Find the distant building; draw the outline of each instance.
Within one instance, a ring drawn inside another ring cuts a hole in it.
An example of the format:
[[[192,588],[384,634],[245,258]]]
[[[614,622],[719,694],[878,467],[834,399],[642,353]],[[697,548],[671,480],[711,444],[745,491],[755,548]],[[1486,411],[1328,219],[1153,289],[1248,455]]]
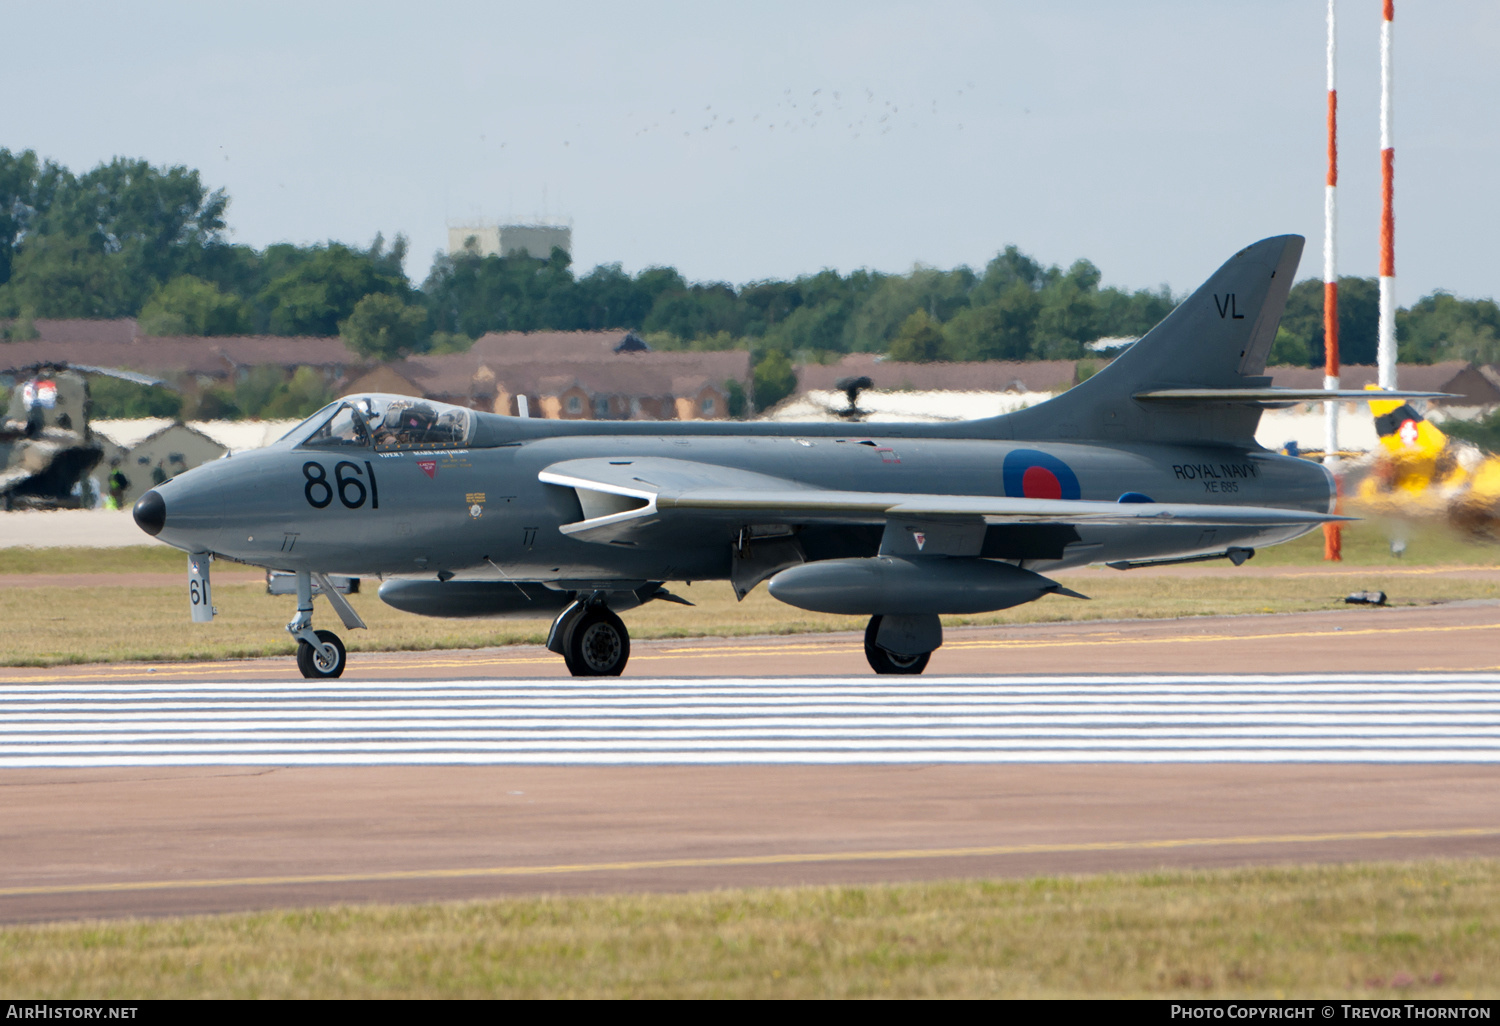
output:
[[[48,362],[57,362],[131,370],[179,382],[195,381],[199,386],[241,379],[255,366],[277,366],[289,375],[302,365],[316,368],[330,385],[347,375],[349,368],[366,364],[367,360],[350,350],[338,336],[232,336],[138,337],[128,340],[101,340],[96,336],[79,340],[0,342],[0,371]]]
[[[502,225],[500,229],[500,250],[502,256],[513,256],[525,252],[534,258],[547,259],[554,248],[559,248],[571,258],[572,229],[570,225],[535,223]]]
[[[378,391],[413,395],[500,414],[519,414],[518,398],[525,395],[530,416],[557,419],[663,420],[728,419],[731,380],[745,393],[750,387],[750,354],[744,350],[717,352],[653,352],[631,333],[615,332],[579,332],[491,333],[480,338],[467,353],[415,356],[373,368],[347,385],[348,392]]]
[[[1500,374],[1465,361],[1447,361],[1428,365],[1401,363],[1397,369],[1397,382],[1402,389],[1451,393],[1455,398],[1430,402],[1451,409],[1489,410],[1500,404]],[[1323,368],[1271,366],[1265,372],[1272,377],[1273,387],[1313,389],[1322,387]],[[1373,365],[1346,365],[1340,368],[1341,387],[1345,389],[1361,389],[1378,382],[1378,368]]]
[[[499,224],[481,221],[449,223],[448,232],[448,255],[457,255],[469,250],[480,256],[513,256],[525,252],[534,258],[547,259],[554,248],[560,248],[571,257],[571,225],[566,223],[538,222]]]
[[[1034,405],[1072,386],[1078,376],[1075,363],[1068,361],[941,363],[917,364],[888,361],[866,354],[854,354],[834,364],[798,366],[798,390],[763,416],[768,420],[881,424],[900,421],[941,422],[993,416]],[[1500,367],[1478,367],[1460,360],[1430,365],[1401,364],[1397,379],[1404,389],[1452,393],[1456,398],[1425,403],[1429,417],[1440,423],[1447,419],[1472,419],[1500,406]],[[1311,402],[1262,411],[1255,439],[1267,449],[1280,450],[1293,443],[1301,451],[1321,451],[1326,439],[1326,413],[1322,402]],[[1346,451],[1371,450],[1378,444],[1378,435],[1367,405],[1362,402],[1338,403],[1340,445]],[[1323,368],[1271,366],[1266,371],[1276,388],[1321,389]],[[1376,380],[1377,368],[1363,364],[1342,367],[1342,387],[1360,389]],[[870,378],[870,387],[859,392],[853,405],[838,383],[860,377]]]
[[[1051,391],[919,390],[896,390],[872,389],[859,392],[855,404],[851,406],[846,392],[834,389],[817,389],[796,392],[765,413],[761,419],[780,422],[937,423],[987,418],[1017,411],[1053,398],[1056,393]]]
[[[1059,392],[1077,383],[1078,368],[1076,361],[1003,361],[915,363],[888,360],[873,354],[848,354],[833,364],[804,364],[797,367],[797,392],[837,390],[839,381],[849,378],[869,377],[873,389],[891,391],[1025,393]]]
[[[458,255],[468,250],[482,257],[500,255],[500,230],[497,224],[478,222],[456,224],[450,223],[448,227],[448,255]]]
[[[126,480],[121,508],[127,508],[147,490],[185,471],[221,457],[229,450],[196,427],[164,419],[150,418],[135,420],[93,421],[90,428],[103,444],[104,454],[92,472],[96,493],[102,495],[109,493],[109,476],[118,468]]]
[[[133,318],[86,319],[80,318],[58,319],[38,318],[31,324],[37,337],[33,340],[20,339],[15,341],[34,341],[42,343],[113,343],[128,344],[137,337],[137,321]],[[10,330],[15,325],[15,320],[0,320],[0,332]]]

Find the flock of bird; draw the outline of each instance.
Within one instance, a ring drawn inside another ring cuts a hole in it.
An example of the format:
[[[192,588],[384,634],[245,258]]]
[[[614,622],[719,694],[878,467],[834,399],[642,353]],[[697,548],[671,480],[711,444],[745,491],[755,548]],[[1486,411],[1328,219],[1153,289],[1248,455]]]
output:
[[[708,104],[701,109],[673,108],[639,127],[632,135],[640,137],[655,133],[680,134],[684,138],[741,130],[792,133],[803,131],[842,131],[857,139],[867,135],[885,135],[903,124],[913,126],[944,116],[945,102],[934,96],[920,103],[882,97],[868,87],[853,91],[818,88],[805,95],[786,88],[775,103],[746,117]],[[960,98],[976,87],[968,81],[953,94]],[[963,122],[954,118],[947,123],[957,131],[963,131]],[[626,117],[636,119],[638,113],[631,111]]]
[[[700,108],[681,105],[656,114],[634,110],[626,112],[625,120],[636,125],[631,134],[632,138],[669,135],[685,139],[719,137],[749,141],[748,132],[789,135],[803,132],[844,133],[849,139],[873,138],[888,135],[899,128],[935,128],[964,132],[960,99],[977,91],[974,81],[966,81],[949,96],[930,95],[920,100],[889,98],[866,86],[854,90],[819,87],[808,93],[785,88],[779,97],[752,114],[707,104]],[[571,148],[572,138],[582,138],[587,131],[581,120],[555,138],[554,145]],[[491,133],[479,133],[480,145],[505,151],[507,140],[492,141]],[[739,149],[737,141],[729,148]]]

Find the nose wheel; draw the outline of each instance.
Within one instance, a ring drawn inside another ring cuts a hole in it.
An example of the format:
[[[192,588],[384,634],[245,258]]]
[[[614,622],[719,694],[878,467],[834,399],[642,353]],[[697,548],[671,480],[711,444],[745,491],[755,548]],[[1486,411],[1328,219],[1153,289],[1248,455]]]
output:
[[[315,647],[307,641],[299,639],[296,659],[299,670],[304,678],[314,679],[340,677],[346,665],[346,650],[340,638],[333,632],[326,630],[318,630],[314,632],[319,644]]]

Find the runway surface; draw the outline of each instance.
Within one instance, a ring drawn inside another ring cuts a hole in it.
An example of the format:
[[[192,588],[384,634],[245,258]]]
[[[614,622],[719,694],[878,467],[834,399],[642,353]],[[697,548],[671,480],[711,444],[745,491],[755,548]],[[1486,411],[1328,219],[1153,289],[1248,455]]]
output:
[[[1344,675],[1329,676],[1181,676],[660,680],[250,684],[104,685],[76,689],[45,685],[0,687],[0,768],[231,765],[307,766],[459,764],[662,765],[713,764],[1169,762],[1407,762],[1500,763],[1500,674]]]
[[[1500,855],[1500,766],[1454,764],[989,764],[841,765],[194,767],[6,770],[0,777],[0,921],[227,911],[366,901],[403,902],[546,893],[695,890],[722,887],[891,881],[1388,859]]]
[[[923,678],[879,678],[865,673],[857,635],[640,642],[624,679],[576,682],[542,649],[355,654],[342,681],[307,683],[286,660],[0,669],[0,921],[262,909],[350,901],[409,901],[533,894],[879,881],[1442,856],[1500,856],[1500,609],[1492,602],[1427,608],[952,630]]]

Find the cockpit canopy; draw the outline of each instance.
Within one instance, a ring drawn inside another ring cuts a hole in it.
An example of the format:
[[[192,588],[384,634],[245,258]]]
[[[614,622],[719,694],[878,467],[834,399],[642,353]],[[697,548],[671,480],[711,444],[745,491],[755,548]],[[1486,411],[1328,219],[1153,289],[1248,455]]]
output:
[[[372,447],[377,451],[402,451],[444,449],[463,446],[468,443],[472,426],[471,412],[463,408],[429,400],[386,394],[367,394],[346,397],[313,415],[286,436],[303,448],[335,450]]]

